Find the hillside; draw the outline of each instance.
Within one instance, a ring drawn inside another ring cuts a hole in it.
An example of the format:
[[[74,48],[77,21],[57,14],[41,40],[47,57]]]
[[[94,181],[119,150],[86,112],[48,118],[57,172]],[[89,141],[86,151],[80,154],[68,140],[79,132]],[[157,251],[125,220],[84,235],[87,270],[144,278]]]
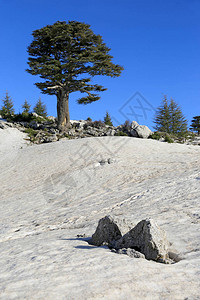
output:
[[[0,179],[1,184],[0,211],[0,299],[113,299],[184,299],[193,300],[200,299],[200,176],[200,146],[163,143],[153,140],[125,137],[104,137],[67,140],[41,145],[27,145],[24,139],[25,135],[16,129],[8,128],[0,131],[0,164],[1,168]],[[148,217],[153,218],[161,228],[165,230],[167,237],[171,244],[170,250],[178,254],[181,260],[177,263],[168,265],[142,259],[133,258],[111,252],[107,247],[96,247],[88,244],[86,239],[94,233],[99,219],[107,215],[111,215],[129,219],[134,224]]]

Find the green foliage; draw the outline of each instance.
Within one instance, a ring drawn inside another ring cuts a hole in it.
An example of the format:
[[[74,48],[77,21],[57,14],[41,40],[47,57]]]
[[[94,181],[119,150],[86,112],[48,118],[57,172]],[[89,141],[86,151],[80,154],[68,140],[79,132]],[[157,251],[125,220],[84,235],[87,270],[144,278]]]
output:
[[[175,141],[170,137],[171,136],[167,134],[165,137],[164,141],[169,143],[173,143]]]
[[[31,128],[27,128],[23,131],[28,134],[29,137],[31,142],[35,142],[36,140],[36,136],[38,133],[39,132]]]
[[[47,117],[47,109],[45,103],[44,105],[42,101],[41,100],[41,99],[40,97],[33,110],[33,111],[38,114],[38,115],[43,117]]]
[[[111,118],[108,112],[106,112],[106,116],[104,117],[104,121],[105,125],[113,126],[113,124],[111,120]]]
[[[119,131],[115,133],[115,136],[128,136],[128,134],[122,131]]]
[[[2,99],[3,103],[3,104],[0,111],[0,115],[4,118],[6,119],[12,117],[14,114],[14,107],[13,102],[11,98],[8,94],[8,92],[6,92],[6,96]]]
[[[124,130],[128,132],[130,131],[131,127],[131,122],[128,120],[127,119],[123,125]]]
[[[182,137],[186,135],[187,135],[188,131],[187,130],[187,122],[185,118],[182,113],[181,109],[172,98],[169,103],[166,96],[165,95],[163,101],[161,105],[157,110],[154,120],[154,122],[156,125],[154,128],[158,131],[166,132],[172,134],[179,136],[177,137]]]
[[[38,123],[42,123],[46,121],[51,122],[51,121],[44,117],[40,117],[40,116],[37,117],[35,116],[31,113],[23,113],[25,112],[14,115],[11,118],[10,116],[10,121],[15,122],[26,122],[31,123],[29,122],[34,121]]]
[[[159,132],[153,132],[149,137],[149,139],[159,140],[163,138],[162,137],[163,135]]]
[[[173,143],[175,139],[176,140],[178,141],[176,136],[171,134],[169,134],[165,132],[153,132],[149,137],[149,139],[160,140],[165,141],[163,142]]]
[[[92,120],[89,116],[86,121],[92,122]]]
[[[200,116],[197,116],[193,117],[191,124],[190,129],[191,130],[195,132],[197,132],[198,135],[200,135]]]
[[[30,112],[31,105],[29,104],[28,103],[26,99],[23,105],[22,104],[23,112],[23,113],[27,114],[31,113]]]
[[[57,105],[58,113],[58,123],[63,124],[65,117],[69,120],[68,107],[64,113],[64,117],[62,107],[68,99],[70,93],[78,91],[86,95],[76,101],[80,104],[87,104],[100,99],[100,96],[96,93],[107,90],[103,86],[96,84],[91,84],[91,77],[98,75],[104,75],[112,77],[119,77],[123,68],[119,65],[112,63],[112,57],[109,53],[110,50],[103,41],[102,37],[93,33],[88,24],[75,21],[63,22],[58,21],[52,25],[48,25],[40,29],[33,31],[33,40],[28,49],[29,56],[28,61],[29,69],[26,71],[33,75],[39,75],[42,81],[35,84],[44,93],[51,95],[56,95],[60,105]]]

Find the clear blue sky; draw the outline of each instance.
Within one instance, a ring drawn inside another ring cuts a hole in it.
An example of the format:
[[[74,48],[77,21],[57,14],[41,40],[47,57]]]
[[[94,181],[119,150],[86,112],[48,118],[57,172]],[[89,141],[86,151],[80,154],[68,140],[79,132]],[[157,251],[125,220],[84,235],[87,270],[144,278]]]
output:
[[[200,0],[103,0],[99,1],[89,0],[0,0],[0,26],[1,30],[0,63],[0,100],[4,97],[7,90],[14,102],[16,112],[19,112],[25,99],[33,106],[40,96],[47,106],[49,115],[56,115],[56,96],[41,94],[40,90],[33,84],[39,80],[39,77],[28,74],[25,70],[27,66],[27,47],[32,41],[32,31],[57,21],[65,21],[74,20],[90,24],[94,33],[102,35],[104,42],[112,49],[111,53],[114,57],[113,62],[123,66],[124,70],[121,76],[117,78],[99,77],[93,79],[109,89],[101,94],[101,100],[85,106],[76,104],[76,99],[80,96],[76,94],[70,96],[70,113],[71,119],[85,119],[90,116],[93,120],[103,119],[107,110],[118,123],[123,123],[126,119],[135,120],[152,128],[152,120],[154,113],[154,109],[160,105],[164,94],[173,99],[180,105],[184,114],[190,123],[192,117],[200,114]]]

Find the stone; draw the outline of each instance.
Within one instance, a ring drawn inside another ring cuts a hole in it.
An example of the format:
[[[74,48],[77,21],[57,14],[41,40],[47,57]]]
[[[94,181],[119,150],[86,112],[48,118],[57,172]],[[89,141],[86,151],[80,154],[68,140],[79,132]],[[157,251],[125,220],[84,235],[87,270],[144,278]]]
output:
[[[120,231],[117,225],[114,221],[114,219],[110,216],[105,216],[105,217],[99,220],[98,225],[95,232],[92,236],[91,240],[88,243],[96,246],[100,246],[105,245],[112,246],[115,241],[119,240],[122,236]]]
[[[142,138],[147,139],[152,133],[152,132],[147,126],[143,125],[139,125],[135,130],[140,138]]]
[[[133,249],[129,248],[121,248],[123,249],[115,250],[117,249],[112,249],[111,251],[116,253],[119,254],[123,254],[127,255],[132,258],[134,257],[135,258],[143,258],[143,259],[145,258],[144,254],[141,253]]]
[[[132,229],[123,236],[123,237],[116,241],[114,248],[117,250],[124,248],[130,248],[140,252],[144,254],[146,259],[150,260],[166,262],[164,261],[168,259],[168,251],[169,243],[166,238],[165,232],[156,224],[154,220],[150,219],[146,219],[141,221]]]
[[[52,116],[48,116],[48,118],[47,116],[48,120],[55,122],[56,122],[56,117]]]
[[[152,133],[152,132],[148,127],[144,125],[140,125],[135,121],[134,120],[131,124],[131,126],[130,133],[132,137],[134,137],[145,138],[145,139],[149,137]]]
[[[136,121],[132,121],[131,125],[131,129],[134,129],[138,127],[139,126],[140,126]]]

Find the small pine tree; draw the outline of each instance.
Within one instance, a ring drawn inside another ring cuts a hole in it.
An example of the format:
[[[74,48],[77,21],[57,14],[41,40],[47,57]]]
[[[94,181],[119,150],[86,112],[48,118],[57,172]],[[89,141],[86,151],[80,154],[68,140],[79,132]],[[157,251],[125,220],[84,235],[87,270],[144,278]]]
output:
[[[44,105],[42,101],[41,100],[41,99],[40,97],[33,110],[33,111],[39,115],[43,117],[47,117],[47,109],[45,103]]]
[[[113,126],[113,124],[111,120],[111,118],[108,112],[106,112],[106,116],[104,118],[104,122],[106,125]]]
[[[3,100],[2,98],[3,104],[3,106],[1,108],[0,113],[3,118],[8,118],[12,116],[13,114],[14,116],[14,107],[13,102],[11,98],[8,94],[8,92],[6,92],[6,95]]]
[[[31,105],[29,105],[27,101],[26,99],[23,105],[22,104],[23,112],[23,113],[28,114],[30,113],[30,109]]]
[[[183,115],[181,109],[173,99],[170,100],[170,103],[167,99],[167,95],[166,97],[165,95],[162,103],[161,106],[157,109],[154,121],[155,124],[154,129],[158,131],[165,132],[176,135],[179,137],[181,137],[187,134],[187,121]]]
[[[198,135],[200,135],[200,116],[197,116],[193,117],[193,118],[191,122],[190,130],[197,132]]]
[[[158,131],[170,133],[170,116],[169,107],[168,103],[167,96],[165,95],[161,105],[158,108],[156,112],[156,114],[153,122],[156,124],[154,127],[155,130]]]
[[[181,109],[178,105],[172,98],[169,105],[170,118],[171,116],[170,133],[171,133],[178,136],[184,136],[186,135],[188,131],[187,130],[187,121],[183,115]]]

